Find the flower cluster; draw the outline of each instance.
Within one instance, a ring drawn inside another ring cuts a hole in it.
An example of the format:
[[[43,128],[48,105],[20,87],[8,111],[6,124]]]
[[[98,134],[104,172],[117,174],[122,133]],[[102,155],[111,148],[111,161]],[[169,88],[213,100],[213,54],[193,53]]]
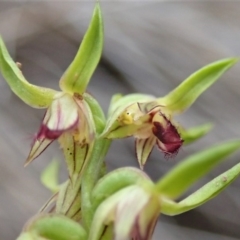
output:
[[[23,240],[38,240],[42,239],[67,240],[71,239],[92,240],[151,240],[159,214],[174,215],[183,213],[201,205],[217,195],[240,175],[240,163],[220,175],[186,198],[179,202],[175,200],[180,196],[195,182],[228,156],[240,148],[240,140],[229,141],[195,154],[179,163],[176,167],[155,183],[142,171],[155,144],[167,159],[176,155],[183,145],[195,141],[209,131],[209,125],[201,126],[187,130],[174,122],[175,115],[181,113],[190,107],[201,94],[220,78],[222,74],[236,63],[238,59],[234,58],[225,59],[209,64],[191,75],[170,93],[163,97],[157,97],[145,94],[134,93],[123,96],[118,94],[114,96],[109,107],[109,113],[106,119],[101,107],[96,99],[86,92],[89,81],[101,57],[103,45],[103,27],[101,11],[98,2],[95,7],[91,22],[78,51],[73,61],[60,79],[60,91],[32,85],[25,78],[18,66],[10,56],[2,39],[0,37],[0,71],[14,93],[27,104],[36,108],[46,108],[46,111],[30,150],[25,165],[31,162],[41,154],[54,140],[58,140],[65,157],[69,175],[65,183],[59,185],[56,178],[57,166],[53,163],[45,170],[42,180],[47,187],[55,193],[37,215],[27,223],[18,239]],[[112,140],[131,136],[135,138],[137,159],[141,169],[126,167],[106,173],[104,159]]]

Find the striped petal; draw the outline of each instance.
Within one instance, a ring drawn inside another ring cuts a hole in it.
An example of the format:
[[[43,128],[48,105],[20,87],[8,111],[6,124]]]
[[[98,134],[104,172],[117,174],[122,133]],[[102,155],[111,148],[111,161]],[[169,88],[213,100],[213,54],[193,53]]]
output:
[[[136,139],[135,143],[136,151],[137,158],[141,169],[143,169],[144,166],[149,156],[152,151],[153,148],[156,143],[156,138],[155,136],[151,136],[151,137],[144,139]]]

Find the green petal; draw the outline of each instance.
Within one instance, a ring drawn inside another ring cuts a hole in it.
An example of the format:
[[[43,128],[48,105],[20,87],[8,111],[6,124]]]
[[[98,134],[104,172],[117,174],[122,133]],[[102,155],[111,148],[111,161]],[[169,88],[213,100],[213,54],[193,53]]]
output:
[[[73,61],[68,68],[62,77],[60,81],[60,88],[65,91],[72,93],[76,93],[83,94],[85,90],[92,75],[96,68],[101,56],[103,47],[103,27],[101,11],[99,3],[97,3],[94,10],[91,22],[85,35],[83,39],[79,49]]]
[[[163,195],[173,199],[178,197],[182,194],[195,182],[202,177],[207,173],[214,167],[222,161],[227,157],[240,148],[240,140],[232,140],[234,141],[229,141],[210,148],[199,153],[193,155],[189,157],[185,160],[178,164],[174,169],[169,172],[161,179],[157,182],[156,186],[159,192]]]
[[[41,175],[41,181],[44,186],[54,193],[56,193],[59,189],[58,177],[59,169],[59,162],[57,160],[53,160],[44,170]]]
[[[214,62],[202,68],[196,72],[191,75],[183,82],[176,88],[166,96],[158,99],[159,104],[166,106],[169,111],[176,112],[181,112],[185,110],[190,107],[201,94],[206,90],[216,81],[220,78],[222,74],[235,64],[239,60],[236,58],[229,58]]]
[[[7,82],[13,92],[22,100],[27,104],[33,107],[38,108],[44,108],[48,107],[51,103],[54,96],[57,92],[51,89],[41,87],[30,84],[24,77],[21,71],[14,61],[12,60],[1,37],[0,38],[0,69],[3,76]]]
[[[83,228],[80,224],[62,215],[60,215],[46,214],[39,217],[30,222],[24,229],[25,232],[28,232],[40,237],[39,239],[60,240],[83,240],[87,239],[86,231]]]
[[[213,125],[209,123],[207,124],[201,125],[196,127],[192,127],[192,128],[186,130],[182,128],[179,128],[178,130],[182,139],[184,140],[184,145],[186,145],[194,142],[207,134],[213,127]]]
[[[162,207],[161,212],[164,214],[173,216],[174,215],[180,214],[195,208],[201,205],[210,200],[219,194],[237,178],[240,174],[240,163],[239,163],[232,168],[225,172],[206,184],[201,188],[180,202],[178,203],[173,202],[166,199],[162,199]]]

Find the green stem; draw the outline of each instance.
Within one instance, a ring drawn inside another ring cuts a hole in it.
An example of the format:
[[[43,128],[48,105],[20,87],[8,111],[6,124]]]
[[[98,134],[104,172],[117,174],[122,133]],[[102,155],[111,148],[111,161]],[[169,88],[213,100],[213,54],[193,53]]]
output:
[[[88,229],[89,229],[94,214],[91,200],[91,196],[92,190],[94,187],[97,181],[101,176],[101,171],[104,159],[105,156],[110,146],[111,141],[107,139],[100,139],[95,141],[93,152],[87,167],[86,167],[82,180],[81,194],[82,214],[82,218],[83,224],[87,230]]]

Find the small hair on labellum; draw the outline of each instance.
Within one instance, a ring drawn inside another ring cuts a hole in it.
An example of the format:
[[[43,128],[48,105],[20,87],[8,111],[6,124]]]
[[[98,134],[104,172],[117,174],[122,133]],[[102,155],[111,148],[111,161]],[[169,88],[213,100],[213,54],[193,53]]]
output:
[[[158,113],[163,117],[163,123],[155,121],[153,123],[153,128],[152,130],[154,134],[158,139],[159,140],[158,145],[158,146],[165,155],[166,158],[170,158],[176,156],[184,141],[181,137],[177,130],[177,129],[165,115],[161,112]]]

